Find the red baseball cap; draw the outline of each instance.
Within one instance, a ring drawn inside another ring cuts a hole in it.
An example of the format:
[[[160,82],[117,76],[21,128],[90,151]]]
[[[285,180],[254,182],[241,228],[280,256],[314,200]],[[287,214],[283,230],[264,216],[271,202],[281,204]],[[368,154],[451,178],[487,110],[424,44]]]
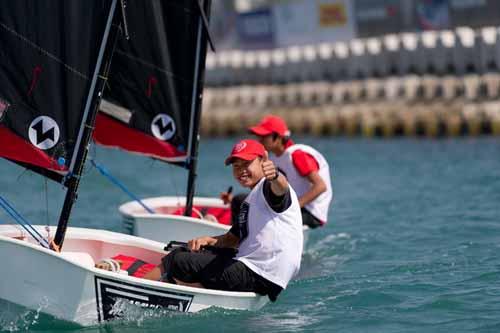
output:
[[[265,153],[265,149],[263,145],[257,141],[249,139],[244,139],[246,140],[242,140],[235,144],[231,152],[230,156],[226,158],[225,163],[227,165],[233,163],[235,158],[238,158],[249,161],[253,160],[258,157],[263,157]]]
[[[258,125],[249,128],[250,132],[258,136],[264,136],[269,135],[273,133],[277,133],[279,135],[283,137],[290,137],[290,132],[284,120],[280,117],[272,115],[268,115],[263,118]]]

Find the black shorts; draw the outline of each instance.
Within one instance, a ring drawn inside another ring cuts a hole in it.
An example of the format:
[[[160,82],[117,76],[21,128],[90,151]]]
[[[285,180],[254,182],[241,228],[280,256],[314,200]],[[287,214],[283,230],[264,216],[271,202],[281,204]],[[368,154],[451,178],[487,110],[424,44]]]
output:
[[[302,208],[301,211],[302,215],[303,225],[306,225],[313,229],[318,227],[323,226],[323,223],[309,212],[309,211],[304,208]]]
[[[282,288],[258,275],[248,268],[241,262],[226,253],[216,253],[206,250],[199,252],[192,252],[184,248],[178,248],[171,252],[161,260],[165,274],[163,279],[171,283],[175,283],[175,279],[188,283],[200,283],[206,288],[219,290],[255,292],[262,295],[268,295],[271,300],[275,301]]]

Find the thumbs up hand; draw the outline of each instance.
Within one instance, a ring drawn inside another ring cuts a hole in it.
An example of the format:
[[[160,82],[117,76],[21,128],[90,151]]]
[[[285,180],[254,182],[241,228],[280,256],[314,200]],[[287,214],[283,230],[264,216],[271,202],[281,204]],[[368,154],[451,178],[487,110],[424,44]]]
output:
[[[230,192],[223,192],[221,193],[220,194],[220,198],[223,202],[224,204],[228,204],[232,202],[233,196]]]
[[[275,180],[277,179],[278,171],[275,166],[273,162],[269,159],[268,153],[266,150],[262,159],[263,163],[262,164],[262,168],[264,175],[267,180]]]

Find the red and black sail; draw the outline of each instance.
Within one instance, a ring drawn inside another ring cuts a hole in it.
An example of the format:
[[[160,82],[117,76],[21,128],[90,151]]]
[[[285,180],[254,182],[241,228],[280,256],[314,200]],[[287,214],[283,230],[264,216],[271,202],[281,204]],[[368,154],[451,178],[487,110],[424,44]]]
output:
[[[106,101],[102,103],[96,122],[96,128],[93,134],[95,142],[104,146],[115,147],[166,161],[184,165],[190,150],[190,142],[189,137],[193,130],[193,104],[198,96],[193,95],[194,87],[200,78],[194,74],[200,69],[195,67],[197,54],[200,50],[199,46],[200,26],[200,5],[197,0],[155,0],[151,1],[129,0],[127,4],[126,20],[129,39],[121,36],[114,54],[108,84],[104,94]]]
[[[76,147],[80,130],[84,120],[84,114],[99,51],[112,1],[108,0],[46,0],[42,1],[22,0],[0,0],[0,156],[22,165],[60,182],[71,169],[76,157]]]

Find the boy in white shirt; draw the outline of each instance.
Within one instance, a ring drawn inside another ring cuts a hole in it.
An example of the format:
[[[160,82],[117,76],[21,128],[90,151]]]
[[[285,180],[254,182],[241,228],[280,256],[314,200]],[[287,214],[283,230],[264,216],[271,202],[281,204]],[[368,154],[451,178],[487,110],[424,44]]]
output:
[[[189,286],[232,291],[250,291],[269,296],[273,302],[295,274],[299,271],[303,245],[302,221],[298,198],[284,176],[278,172],[273,162],[268,159],[268,153],[260,143],[254,140],[242,140],[235,145],[225,163],[233,166],[233,176],[244,187],[251,189],[241,206],[237,220],[226,234],[220,236],[196,238],[188,242],[188,249],[176,249],[163,258],[162,264],[144,278],[157,280],[161,279],[173,283]],[[237,249],[236,257],[225,251],[217,251],[221,248],[230,248]]]

